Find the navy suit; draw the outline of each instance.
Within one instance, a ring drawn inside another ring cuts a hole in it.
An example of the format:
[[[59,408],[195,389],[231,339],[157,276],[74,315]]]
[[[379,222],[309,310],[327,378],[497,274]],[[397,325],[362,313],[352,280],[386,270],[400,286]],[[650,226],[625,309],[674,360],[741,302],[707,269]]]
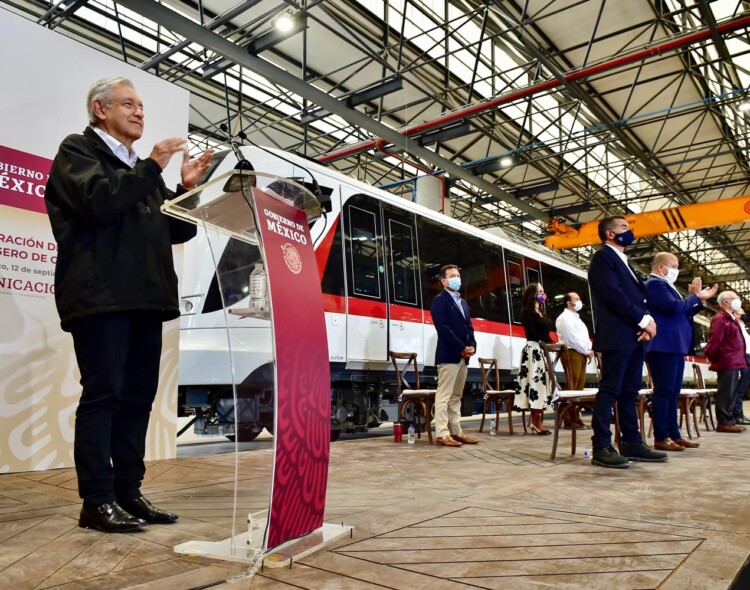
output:
[[[445,289],[433,299],[431,307],[432,318],[438,335],[438,340],[435,357],[438,373],[438,383],[435,400],[435,428],[438,439],[444,438],[450,435],[463,436],[460,420],[461,401],[468,370],[468,359],[463,359],[462,354],[466,347],[476,347],[476,343],[468,305],[465,300],[459,299],[460,309],[450,292]]]
[[[438,335],[438,339],[435,356],[435,364],[458,363],[462,360],[461,354],[467,346],[476,347],[473,326],[471,322],[469,306],[465,300],[461,299],[463,315],[449,292],[444,289],[433,300],[431,307],[432,319]]]
[[[657,325],[657,335],[650,341],[645,344],[647,361],[652,378],[654,391],[652,401],[655,441],[662,442],[666,439],[681,440],[677,415],[677,399],[682,386],[684,371],[685,355],[691,353],[693,342],[692,317],[704,307],[698,295],[691,294],[684,298],[664,280],[652,274],[646,282],[647,297],[649,309]]]
[[[642,381],[644,350],[642,344],[638,341],[639,323],[648,312],[646,306],[646,288],[639,274],[622,261],[612,247],[605,245],[592,258],[588,272],[595,322],[594,350],[602,354],[602,376],[593,411],[592,426],[594,432],[592,439],[594,448],[604,448],[611,444],[610,422],[614,403],[618,401],[618,411],[623,443],[642,443],[636,411],[636,400]]]

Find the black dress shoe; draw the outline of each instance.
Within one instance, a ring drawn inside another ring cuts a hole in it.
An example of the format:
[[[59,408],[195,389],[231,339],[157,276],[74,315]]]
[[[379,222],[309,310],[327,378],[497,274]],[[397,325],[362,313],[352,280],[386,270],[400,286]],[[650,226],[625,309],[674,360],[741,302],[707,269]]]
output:
[[[630,465],[628,459],[622,456],[611,446],[593,449],[592,464],[608,468],[615,468],[620,469],[629,468]]]
[[[179,518],[176,514],[157,508],[150,503],[143,495],[135,499],[120,501],[120,505],[129,513],[151,524],[167,524],[175,522]]]
[[[632,461],[651,462],[665,462],[669,459],[667,453],[653,450],[645,444],[639,443],[625,443],[623,442],[621,446],[622,450],[622,455]]]
[[[122,533],[135,531],[140,529],[147,524],[145,521],[130,514],[115,502],[102,504],[97,506],[89,506],[85,505],[82,507],[79,519],[79,527],[84,528],[92,529],[107,533]]]
[[[750,419],[749,419],[744,416],[740,416],[735,419],[735,423],[737,424],[744,425],[750,425]]]

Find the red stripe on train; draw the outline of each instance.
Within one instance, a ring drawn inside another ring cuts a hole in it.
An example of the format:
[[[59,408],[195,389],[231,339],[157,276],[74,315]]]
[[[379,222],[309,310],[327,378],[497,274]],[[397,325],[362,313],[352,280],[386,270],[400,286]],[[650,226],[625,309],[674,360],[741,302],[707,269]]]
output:
[[[322,282],[325,269],[330,252],[333,240],[334,239],[340,217],[337,216],[324,238],[318,245],[315,250],[315,254],[319,275]]]

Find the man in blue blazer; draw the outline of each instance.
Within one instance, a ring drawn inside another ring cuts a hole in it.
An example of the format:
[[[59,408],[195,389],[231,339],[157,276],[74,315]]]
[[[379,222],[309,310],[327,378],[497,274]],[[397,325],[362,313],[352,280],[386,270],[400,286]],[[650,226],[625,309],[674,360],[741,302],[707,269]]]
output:
[[[647,297],[649,309],[659,328],[657,335],[646,344],[646,358],[653,383],[652,409],[654,425],[654,448],[666,451],[682,451],[686,448],[698,448],[700,444],[681,438],[677,416],[677,401],[683,382],[685,355],[690,354],[693,347],[693,316],[704,308],[704,302],[716,294],[718,286],[703,289],[701,278],[695,277],[689,288],[689,295],[684,297],[673,287],[679,273],[679,262],[676,256],[667,252],[660,252],[654,256],[651,274],[646,282]]]
[[[667,453],[654,451],[642,443],[636,411],[636,399],[641,386],[644,356],[643,342],[656,336],[656,324],[646,308],[646,290],[642,278],[628,263],[623,249],[634,241],[634,235],[624,217],[608,217],[599,221],[598,232],[604,246],[592,257],[588,272],[588,276],[592,297],[595,325],[594,350],[601,353],[602,374],[592,416],[593,464],[611,468],[628,468],[630,460],[639,461],[662,462],[667,460]],[[622,457],[611,445],[610,422],[615,401],[618,405]]]
[[[476,343],[468,303],[460,297],[461,280],[458,268],[454,265],[446,265],[441,268],[441,282],[443,289],[433,300],[431,307],[432,318],[438,337],[435,359],[435,363],[438,369],[438,383],[435,401],[435,425],[438,444],[451,447],[459,447],[463,444],[477,444],[478,440],[464,435],[461,427],[460,418],[461,400],[467,375],[469,358],[475,354]]]

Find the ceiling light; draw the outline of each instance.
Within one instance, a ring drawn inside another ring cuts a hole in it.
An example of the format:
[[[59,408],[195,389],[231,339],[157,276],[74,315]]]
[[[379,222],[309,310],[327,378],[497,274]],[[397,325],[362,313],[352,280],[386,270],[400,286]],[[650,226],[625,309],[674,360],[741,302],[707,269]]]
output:
[[[282,32],[287,32],[291,31],[295,24],[292,15],[286,12],[275,18],[274,25],[276,29]]]
[[[513,159],[509,157],[503,157],[500,161],[501,166],[506,167],[510,167],[513,163]]]

